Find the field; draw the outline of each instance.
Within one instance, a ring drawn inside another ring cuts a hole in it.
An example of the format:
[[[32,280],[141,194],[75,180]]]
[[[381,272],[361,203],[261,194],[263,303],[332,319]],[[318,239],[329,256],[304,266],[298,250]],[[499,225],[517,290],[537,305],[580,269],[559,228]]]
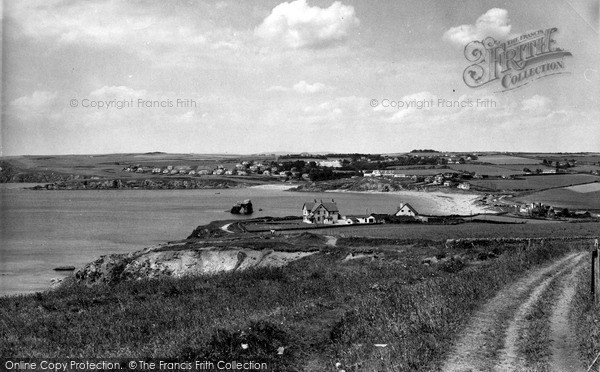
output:
[[[590,183],[588,184],[579,185],[575,186],[567,187],[565,189],[579,193],[583,193],[585,194],[589,193],[593,195],[588,195],[593,199],[598,197],[593,194],[600,191],[600,183]]]
[[[534,202],[539,203],[543,203],[554,207],[584,210],[593,210],[600,211],[600,191],[583,193],[570,190],[566,188],[558,189],[547,190],[530,194],[517,197],[516,199],[523,202],[528,203]],[[587,184],[590,185],[600,185],[600,184]]]
[[[487,155],[479,156],[477,160],[478,162],[496,164],[500,165],[505,164],[513,164],[534,165],[541,164],[543,160],[533,158],[508,155],[503,155],[497,154],[499,155]]]
[[[448,167],[454,170],[465,172],[475,172],[476,174],[492,176],[505,176],[517,174],[523,174],[523,167],[517,170],[509,169],[503,167],[490,165],[478,164],[452,164]]]
[[[471,181],[472,185],[498,191],[504,190],[507,191],[528,191],[543,190],[553,188],[557,188],[600,181],[600,177],[592,175],[582,174],[556,174],[552,175],[539,175],[523,176],[518,179],[476,180]]]
[[[583,165],[578,165],[574,167],[569,169],[569,171],[574,172],[589,173],[593,171],[595,171],[600,172],[600,166],[596,165],[589,165],[585,164]]]
[[[316,229],[311,231],[312,233],[329,235],[374,237],[411,240],[422,239],[435,240],[465,238],[524,238],[547,237],[588,236],[600,236],[600,223],[595,222],[581,223],[546,222],[541,223],[509,224],[477,223],[467,223],[456,225],[430,225],[408,224],[389,224],[365,226],[354,226],[347,228]],[[481,215],[479,218],[484,219]]]

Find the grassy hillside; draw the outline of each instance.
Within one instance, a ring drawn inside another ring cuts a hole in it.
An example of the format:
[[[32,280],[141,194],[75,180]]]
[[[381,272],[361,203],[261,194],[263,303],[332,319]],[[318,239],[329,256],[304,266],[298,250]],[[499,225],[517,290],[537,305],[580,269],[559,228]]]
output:
[[[453,337],[478,306],[493,296],[498,289],[533,267],[581,247],[575,243],[548,243],[527,248],[523,245],[491,245],[459,249],[445,249],[442,243],[428,242],[399,245],[390,239],[341,239],[336,247],[323,246],[318,253],[281,268],[266,268],[211,276],[122,282],[109,286],[85,287],[75,284],[51,292],[0,299],[0,322],[3,332],[0,342],[0,357],[124,357],[147,358],[166,357],[180,360],[205,359],[210,360],[265,361],[273,368],[289,371],[311,371],[334,370],[337,362],[347,371],[372,371],[429,370],[442,358]]]

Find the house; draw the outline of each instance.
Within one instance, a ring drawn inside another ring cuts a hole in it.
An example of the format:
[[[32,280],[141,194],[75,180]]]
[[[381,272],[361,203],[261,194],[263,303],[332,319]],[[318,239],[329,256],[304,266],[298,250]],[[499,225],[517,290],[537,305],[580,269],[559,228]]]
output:
[[[443,184],[443,186],[448,187],[452,187],[454,184],[454,182],[447,180],[449,181],[445,181]]]
[[[271,175],[270,171],[268,170],[266,170],[262,172],[263,175],[267,175],[267,176]]]
[[[187,174],[191,175],[195,175],[196,173],[196,171],[194,170],[192,170]]]
[[[170,172],[170,170],[168,169],[166,169],[161,172],[164,174],[169,174]]]
[[[335,202],[336,201],[326,202],[321,201],[317,203],[316,199],[314,202],[305,202],[302,208],[303,222],[307,223],[326,224],[333,224],[338,223],[338,221],[341,217],[337,206]]]
[[[377,222],[374,216],[368,216],[366,217],[359,217],[357,218],[358,222],[364,224],[369,224]]]
[[[338,168],[342,167],[342,166],[339,160],[322,160],[324,161],[319,161],[317,164],[322,167],[327,167]]]
[[[458,184],[457,188],[465,190],[469,190],[470,188],[470,184],[467,182],[461,182],[463,183],[459,183],[459,186]]]
[[[418,215],[418,213],[410,204],[406,203],[400,203],[399,207],[397,211],[394,215],[397,216],[410,216],[414,217],[414,216]]]
[[[386,214],[376,213],[372,213],[369,215],[375,219],[374,223],[385,223],[387,218],[390,217]]]

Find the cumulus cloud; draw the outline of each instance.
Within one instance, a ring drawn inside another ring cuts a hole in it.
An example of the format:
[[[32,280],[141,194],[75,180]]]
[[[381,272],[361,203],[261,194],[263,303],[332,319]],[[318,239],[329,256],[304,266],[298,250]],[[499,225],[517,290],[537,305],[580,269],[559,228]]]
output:
[[[532,114],[544,114],[549,112],[551,101],[548,97],[542,96],[537,94],[522,101],[522,110],[528,112]]]
[[[143,90],[136,90],[132,88],[124,86],[104,86],[91,92],[90,91],[90,96],[96,99],[100,98],[109,99],[115,99],[138,98],[143,98],[147,96],[147,91]]]
[[[305,94],[311,94],[320,92],[326,90],[330,89],[330,87],[322,83],[318,82],[311,84],[303,80],[301,80],[290,88],[283,86],[279,85],[275,85],[267,88],[267,92],[285,92],[294,91],[298,93]]]
[[[337,0],[329,8],[310,7],[305,0],[297,0],[292,2],[285,2],[275,7],[272,11],[255,30],[255,35],[261,39],[285,47],[294,49],[303,48],[316,48],[333,45],[346,39],[351,29],[358,25],[359,21],[352,6],[344,5]]]
[[[279,85],[275,85],[268,88],[267,87],[267,92],[286,92],[290,90],[286,87]]]
[[[316,93],[325,90],[327,87],[323,84],[319,82],[313,83],[315,84],[310,84],[303,80],[293,85],[293,89],[297,92],[304,94]]]
[[[511,31],[511,26],[507,10],[498,8],[492,8],[478,18],[474,25],[462,25],[451,28],[444,33],[443,38],[457,46],[464,46],[470,42],[476,40],[482,40],[488,37],[492,37],[498,40],[502,40],[507,39]]]
[[[41,91],[34,91],[31,95],[27,96],[23,96],[16,99],[11,102],[11,105],[15,108],[25,110],[30,110],[37,111],[41,109],[47,108],[53,104],[57,96],[57,92]]]

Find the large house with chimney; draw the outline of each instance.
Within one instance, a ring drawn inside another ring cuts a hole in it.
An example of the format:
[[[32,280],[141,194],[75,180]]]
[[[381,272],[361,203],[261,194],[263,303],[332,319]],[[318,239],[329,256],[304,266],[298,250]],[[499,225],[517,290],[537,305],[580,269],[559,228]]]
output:
[[[336,224],[341,217],[339,210],[334,200],[330,202],[323,202],[322,200],[318,203],[315,199],[314,202],[305,202],[302,208],[303,222],[307,223],[324,224]]]
[[[396,213],[395,212],[395,216],[409,216],[414,217],[418,215],[418,212],[408,203],[400,203],[399,207]]]

